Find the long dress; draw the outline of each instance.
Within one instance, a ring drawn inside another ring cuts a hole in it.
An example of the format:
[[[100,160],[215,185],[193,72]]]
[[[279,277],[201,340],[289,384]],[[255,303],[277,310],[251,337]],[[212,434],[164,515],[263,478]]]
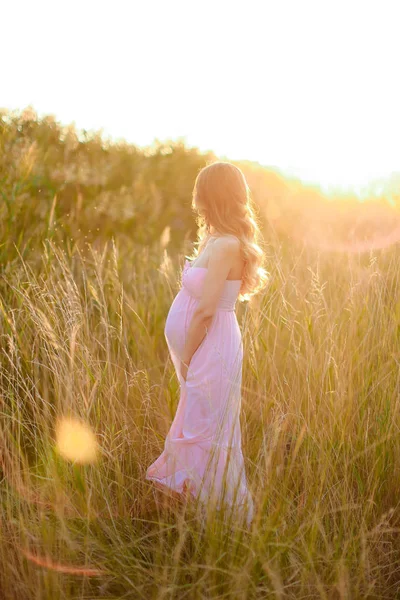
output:
[[[241,280],[226,280],[216,312],[204,338],[193,355],[189,364],[186,382],[180,373],[181,359],[190,322],[200,297],[207,268],[192,266],[186,259],[182,274],[182,285],[171,306],[165,324],[164,334],[180,385],[180,397],[176,413],[166,438],[162,453],[147,469],[145,478],[156,483],[157,487],[180,494],[188,491],[203,504],[211,503],[219,511],[223,505],[233,510],[236,516],[244,516],[248,526],[252,522],[254,510],[253,500],[247,485],[241,442],[241,429],[240,422],[243,345],[241,333],[235,311],[236,301],[240,290]]]

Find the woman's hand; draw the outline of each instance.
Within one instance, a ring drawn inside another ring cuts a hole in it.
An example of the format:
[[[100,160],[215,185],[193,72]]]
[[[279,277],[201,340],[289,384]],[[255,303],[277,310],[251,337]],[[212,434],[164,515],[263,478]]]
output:
[[[182,360],[181,363],[181,374],[185,382],[186,382],[188,369],[189,366],[187,362]]]

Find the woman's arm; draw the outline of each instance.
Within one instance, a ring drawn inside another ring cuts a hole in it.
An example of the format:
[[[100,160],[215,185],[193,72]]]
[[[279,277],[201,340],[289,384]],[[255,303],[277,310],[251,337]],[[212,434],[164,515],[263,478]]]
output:
[[[219,302],[227,276],[237,257],[240,248],[236,239],[226,238],[220,238],[213,245],[213,252],[209,259],[201,297],[191,319],[185,346],[183,351],[182,362],[188,367],[193,355],[203,340],[211,324]]]
[[[195,310],[190,323],[188,330],[187,338],[183,353],[182,361],[184,365],[188,366],[193,355],[196,351],[205,337],[213,318],[212,316],[206,316],[198,310]]]

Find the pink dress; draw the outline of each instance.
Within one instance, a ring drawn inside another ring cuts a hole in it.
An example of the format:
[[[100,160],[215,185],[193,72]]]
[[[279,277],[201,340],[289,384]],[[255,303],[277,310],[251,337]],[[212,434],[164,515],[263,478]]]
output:
[[[224,504],[245,517],[248,525],[253,519],[253,501],[247,485],[241,443],[240,413],[243,348],[241,333],[235,311],[235,307],[242,280],[226,280],[218,307],[206,335],[193,355],[188,369],[186,383],[180,372],[180,362],[191,318],[201,296],[202,286],[207,267],[192,267],[187,259],[182,274],[182,285],[171,306],[166,320],[164,332],[169,350],[180,384],[180,398],[174,419],[166,438],[163,452],[147,469],[145,478],[181,494],[187,486],[193,496],[204,503],[213,502],[217,510]]]

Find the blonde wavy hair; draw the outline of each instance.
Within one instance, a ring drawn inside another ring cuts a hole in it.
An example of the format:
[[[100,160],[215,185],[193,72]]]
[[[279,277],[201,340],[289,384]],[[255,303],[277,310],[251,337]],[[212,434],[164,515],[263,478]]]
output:
[[[201,169],[196,178],[192,195],[192,207],[196,213],[196,222],[198,226],[196,246],[190,259],[195,259],[204,248],[210,237],[210,226],[222,234],[232,234],[238,238],[241,244],[241,255],[245,262],[242,279],[242,284],[237,298],[241,301],[248,300],[263,289],[269,281],[269,273],[264,267],[265,256],[261,246],[261,233],[257,221],[254,203],[252,199],[249,187],[242,171],[230,162],[220,161],[209,164]]]

